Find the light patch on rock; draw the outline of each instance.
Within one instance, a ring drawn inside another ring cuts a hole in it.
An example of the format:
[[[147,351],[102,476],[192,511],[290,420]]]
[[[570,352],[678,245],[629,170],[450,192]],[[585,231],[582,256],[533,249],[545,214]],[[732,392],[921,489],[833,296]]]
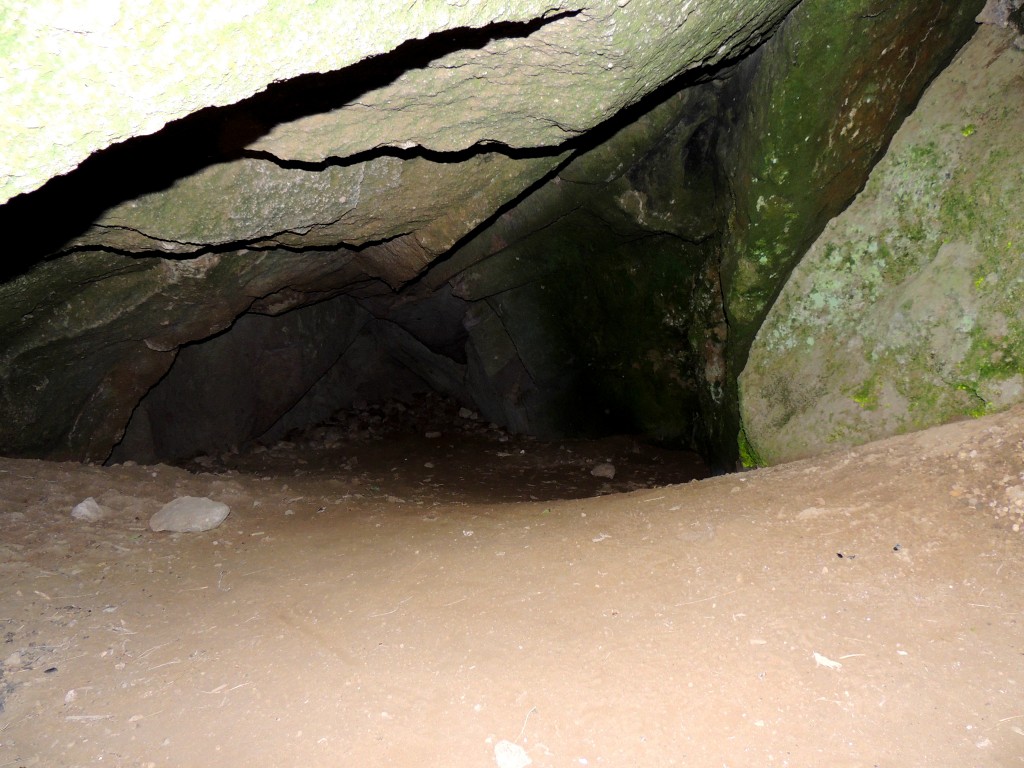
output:
[[[606,462],[598,464],[591,469],[591,475],[598,477],[609,479],[609,480],[614,479],[616,473],[616,469],[614,465]]]

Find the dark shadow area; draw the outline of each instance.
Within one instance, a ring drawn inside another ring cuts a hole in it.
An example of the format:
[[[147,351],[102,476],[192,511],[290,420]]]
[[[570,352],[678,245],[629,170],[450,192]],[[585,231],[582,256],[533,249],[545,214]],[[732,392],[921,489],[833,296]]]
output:
[[[640,437],[617,435],[594,439],[541,440],[527,435],[512,435],[456,401],[425,388],[399,398],[373,402],[361,401],[333,414],[320,424],[289,432],[282,440],[253,443],[228,451],[201,454],[175,464],[194,473],[331,480],[343,475],[352,485],[352,498],[378,498],[390,504],[485,503],[489,504],[588,498],[680,484],[707,477],[712,474],[696,452],[662,448]]]
[[[559,288],[542,307],[546,331],[564,341],[564,368],[559,379],[548,382],[524,382],[498,377],[495,397],[507,398],[525,383],[542,390],[549,384],[571,389],[561,409],[561,433],[585,439],[618,434],[649,434],[666,450],[688,449],[697,443],[691,423],[696,406],[691,397],[679,403],[671,427],[651,431],[651,415],[666,398],[656,383],[641,380],[648,367],[635,370],[630,331],[618,327],[608,309],[615,306],[620,313],[643,302],[634,286],[624,295],[621,286],[643,280],[646,290],[672,285],[671,293],[689,297],[694,287],[684,276],[695,268],[696,247],[708,234],[702,231],[691,243],[676,234],[649,231],[618,221],[601,221],[586,215],[564,234],[570,255],[555,259]],[[219,452],[255,439],[282,415],[275,410],[305,397],[318,379],[301,382],[299,372],[327,371],[330,366],[318,356],[357,327],[337,318],[311,331],[291,334],[289,343],[262,347],[279,321],[245,316],[238,328],[255,323],[266,325],[249,345],[232,346],[239,337],[234,331],[182,347],[182,354],[169,375],[154,386],[132,418],[122,444],[115,446],[109,460],[175,460],[205,451]],[[548,152],[569,152],[563,163],[489,216],[403,289],[394,294],[362,296],[357,283],[343,290],[350,298],[328,299],[282,318],[282,322],[324,311],[329,304],[355,301],[381,320],[423,303],[424,295],[434,295],[449,278],[432,279],[458,251],[543,186],[577,156],[604,143],[655,108],[692,87],[717,88],[708,82],[731,73],[727,67],[710,71],[693,71],[673,80],[579,138]],[[334,393],[365,377],[375,394],[386,397],[400,394],[389,389],[407,374],[422,376],[425,363],[408,372],[382,333],[361,340],[355,359],[316,387]],[[441,322],[404,318],[398,327],[415,331],[402,344],[422,359],[431,353],[442,370],[466,364],[465,306],[458,311],[458,329],[440,341],[429,339],[422,326]],[[681,161],[694,174],[698,163],[710,162],[716,134],[712,119],[698,131]],[[448,154],[390,149],[378,151],[405,158],[417,154],[456,163],[489,146]],[[463,385],[439,389],[476,409],[481,406]],[[645,310],[645,333],[661,333],[655,305]],[[614,276],[619,289],[591,279],[596,266]],[[300,419],[307,425],[328,414],[322,401]],[[574,305],[590,308],[582,315],[565,316],[564,298]],[[195,354],[209,358],[190,367],[183,364]],[[334,404],[335,409],[362,395],[357,393]],[[525,424],[511,431],[538,434]],[[237,377],[233,372],[243,369],[259,375]],[[685,348],[685,333],[670,343]],[[490,410],[494,419],[499,408],[492,401]],[[252,390],[258,380],[267,392]],[[350,347],[345,342],[337,352],[339,356]],[[309,400],[327,400],[323,393]],[[577,239],[601,241],[589,245]]]

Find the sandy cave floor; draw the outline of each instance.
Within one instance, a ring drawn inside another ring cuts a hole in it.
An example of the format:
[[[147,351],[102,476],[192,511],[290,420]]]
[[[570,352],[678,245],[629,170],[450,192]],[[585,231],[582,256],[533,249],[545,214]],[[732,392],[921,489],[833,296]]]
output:
[[[499,439],[485,433],[400,436],[315,450],[289,443],[259,454],[200,460],[204,467],[87,466],[0,459],[0,766],[496,766],[496,745],[512,741],[538,766],[1024,766],[1024,410],[1017,411],[910,435],[812,461],[667,486],[700,468],[624,439],[570,445]],[[201,534],[153,534],[145,523],[163,504],[180,495],[210,496],[233,510],[221,528]],[[93,524],[70,518],[70,508],[90,495],[108,509],[108,517]],[[615,480],[590,475],[593,465],[611,459]]]

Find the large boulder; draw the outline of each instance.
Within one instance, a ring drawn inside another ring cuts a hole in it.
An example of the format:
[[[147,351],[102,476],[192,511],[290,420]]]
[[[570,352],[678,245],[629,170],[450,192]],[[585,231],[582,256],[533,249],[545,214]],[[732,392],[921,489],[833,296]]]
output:
[[[706,296],[722,295],[721,306],[706,302],[707,326],[714,326],[723,312],[728,322],[728,343],[710,347],[719,353],[707,370],[702,393],[713,445],[732,452],[721,459],[735,459],[739,426],[736,378],[744,368],[751,342],[790,274],[828,222],[851,202],[903,119],[910,112],[926,85],[973,33],[981,1],[948,3],[941,0],[904,0],[882,3],[872,0],[805,0],[788,18],[778,34],[744,64],[732,91],[720,152],[733,203],[721,249],[720,284],[707,287]]]
[[[831,222],[791,276],[757,336],[740,381],[743,424],[753,460],[776,463],[1001,409],[1024,399],[1024,217],[1020,212],[1024,180],[1024,52],[1011,45],[1017,31],[985,26],[931,87],[897,134],[855,204]]]

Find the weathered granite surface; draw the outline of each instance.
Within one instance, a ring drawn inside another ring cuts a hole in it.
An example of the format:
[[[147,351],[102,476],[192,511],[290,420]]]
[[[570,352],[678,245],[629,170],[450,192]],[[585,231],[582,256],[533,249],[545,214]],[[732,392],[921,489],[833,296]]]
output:
[[[1002,409],[1024,400],[1024,216],[1020,215],[1024,179],[1024,53],[1011,44],[1016,32],[985,26],[933,84],[898,133],[854,205],[830,223],[792,275],[759,332],[740,381],[743,421],[752,459],[776,463]]]

